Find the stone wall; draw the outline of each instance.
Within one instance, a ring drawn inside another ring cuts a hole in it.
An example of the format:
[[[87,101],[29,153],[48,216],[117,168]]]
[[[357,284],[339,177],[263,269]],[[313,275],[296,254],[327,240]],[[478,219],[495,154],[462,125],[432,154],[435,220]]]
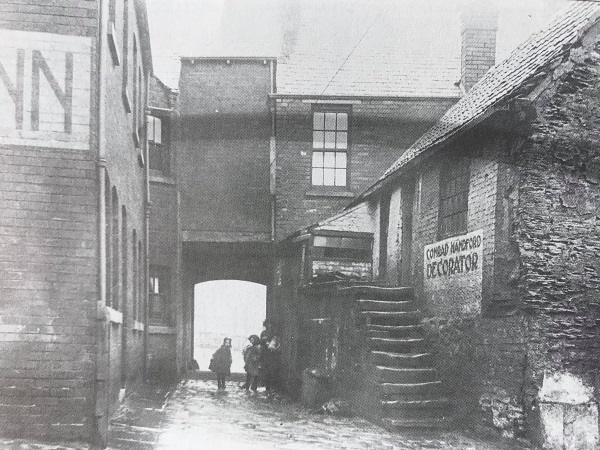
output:
[[[542,425],[541,441],[551,449],[577,441],[582,442],[598,445],[597,411],[598,397],[598,363],[597,350],[600,345],[600,310],[596,299],[600,281],[598,262],[600,243],[597,219],[600,202],[598,137],[595,131],[600,124],[600,118],[596,112],[600,103],[600,97],[596,88],[600,78],[600,63],[596,57],[589,58],[587,52],[575,49],[571,53],[571,68],[536,102],[537,118],[533,123],[531,137],[515,154],[515,163],[520,170],[516,228],[513,236],[518,243],[521,269],[518,284],[524,308],[536,320],[531,339],[534,352],[530,353],[529,382],[526,390],[527,402],[531,407],[531,422],[540,421]],[[570,389],[576,390],[578,384],[586,394],[575,400],[564,399]],[[566,406],[583,408],[575,417],[567,410]],[[587,426],[591,420],[595,427]]]

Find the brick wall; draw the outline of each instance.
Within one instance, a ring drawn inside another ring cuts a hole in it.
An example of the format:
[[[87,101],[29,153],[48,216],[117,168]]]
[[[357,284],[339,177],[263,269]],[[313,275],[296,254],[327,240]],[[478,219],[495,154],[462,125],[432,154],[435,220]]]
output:
[[[311,187],[312,130],[312,103],[308,100],[278,99],[276,105],[277,124],[276,239],[280,240],[297,230],[315,223],[340,211],[351,198],[367,188],[425,131],[452,105],[453,100],[396,101],[392,100],[357,100],[335,105],[351,107],[349,159],[349,186],[345,192],[338,193]]]
[[[97,297],[97,215],[96,168],[89,151],[94,141],[90,132],[95,123],[92,111],[95,88],[90,82],[90,71],[94,69],[97,2],[80,0],[76,2],[0,2],[0,31],[3,46],[0,61],[14,89],[12,97],[5,83],[0,83],[0,119],[4,126],[0,134],[0,205],[4,211],[1,226],[0,289],[3,299],[0,311],[0,434],[12,436],[60,437],[64,439],[88,439],[94,427],[95,317]],[[28,62],[35,58],[41,67],[39,96],[25,91],[19,105],[19,84],[32,85],[34,70]],[[62,91],[61,98],[44,83],[50,71]],[[19,81],[19,54],[23,56],[23,80]],[[72,91],[66,80],[72,80]]]
[[[523,436],[526,431],[523,389],[526,381],[529,323],[522,317],[506,317],[512,310],[506,308],[507,293],[511,292],[509,278],[498,279],[494,276],[496,266],[506,266],[504,256],[498,255],[497,242],[502,243],[504,251],[509,245],[505,237],[511,226],[510,214],[502,202],[514,188],[502,139],[498,139],[492,128],[479,132],[475,131],[445,148],[443,152],[424,160],[410,175],[414,183],[412,260],[410,272],[417,299],[426,314],[424,325],[426,334],[436,356],[437,369],[453,400],[457,419],[464,425],[495,430],[506,436]],[[467,233],[483,230],[482,277],[475,291],[470,281],[462,290],[449,285],[433,294],[427,291],[425,284],[424,257],[425,246],[441,240],[438,236],[438,221],[441,171],[453,164],[469,164],[469,183]],[[396,282],[401,265],[399,250],[402,244],[401,188],[397,188],[391,195],[390,220],[388,232],[388,266],[387,280],[392,284]]]
[[[271,122],[267,96],[271,90],[271,74],[270,63],[258,60],[218,60],[184,60],[180,80],[179,111],[180,115],[178,139],[176,143],[178,183],[181,194],[181,210],[182,230],[201,233],[218,231],[232,239],[238,239],[240,235],[248,234],[251,240],[270,240],[271,226],[271,206],[269,180],[269,162]]]
[[[5,266],[0,287],[4,301],[0,311],[2,359],[0,376],[2,413],[0,430],[1,434],[62,439],[99,440],[98,434],[107,424],[108,410],[114,410],[120,389],[139,379],[143,365],[143,332],[135,326],[132,306],[134,293],[142,298],[145,251],[133,243],[144,243],[144,172],[139,163],[139,151],[133,144],[133,126],[121,98],[121,66],[109,65],[106,78],[106,136],[104,142],[106,147],[108,194],[115,188],[120,200],[117,210],[126,207],[128,227],[123,231],[119,220],[115,225],[127,238],[127,291],[119,292],[124,318],[98,309],[98,202],[99,198],[97,112],[98,1],[86,0],[59,0],[51,2],[25,1],[0,1],[0,32],[3,44],[0,61],[9,78],[0,83],[0,119],[5,125],[0,133],[0,164],[1,204],[5,214],[0,245],[6,248],[0,263]],[[130,0],[130,33],[138,27],[133,4]],[[35,86],[39,77],[39,92],[35,89],[20,91],[20,86]],[[127,369],[126,374],[119,370],[123,361]],[[24,67],[22,83],[19,67]]]
[[[473,85],[477,83],[489,69],[495,65],[496,45],[496,37],[498,26],[498,12],[488,5],[475,5],[472,1],[467,9],[461,14],[461,38],[461,80],[466,91],[469,91]]]
[[[119,399],[143,379],[144,359],[144,327],[146,323],[146,284],[145,204],[146,200],[145,183],[145,168],[143,164],[143,132],[140,127],[145,123],[145,94],[149,67],[143,67],[142,48],[146,43],[142,41],[142,33],[138,25],[139,13],[134,0],[116,1],[114,13],[106,18],[113,20],[115,32],[112,39],[119,53],[119,59],[114,58],[108,42],[105,51],[105,104],[104,125],[105,129],[104,148],[106,163],[106,184],[112,195],[106,197],[108,206],[107,239],[110,243],[107,252],[107,293],[106,304],[119,313],[111,318],[107,326],[104,345],[108,346],[100,361],[100,371],[107,371],[107,376],[103,383],[108,392],[106,401],[109,415],[118,407]],[[134,261],[133,238],[135,234],[138,261]],[[142,76],[139,80],[139,68],[142,68]],[[127,214],[123,224],[123,212]],[[113,215],[118,211],[118,219]],[[105,11],[108,14],[108,4]]]

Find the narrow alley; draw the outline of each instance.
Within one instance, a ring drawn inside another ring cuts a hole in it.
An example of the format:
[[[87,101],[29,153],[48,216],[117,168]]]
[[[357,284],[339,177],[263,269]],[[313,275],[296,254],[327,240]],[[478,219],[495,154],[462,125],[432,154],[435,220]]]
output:
[[[209,373],[199,379],[188,377],[171,389],[155,385],[147,385],[127,398],[112,419],[109,431],[109,449],[138,450],[192,450],[199,449],[222,450],[242,450],[343,449],[347,450],[384,449],[451,449],[504,450],[527,447],[515,447],[515,442],[487,442],[453,432],[412,433],[408,432],[392,433],[358,417],[338,417],[309,410],[280,395],[267,395],[261,387],[255,395],[239,388],[242,379],[228,380],[226,392],[217,392],[216,380],[210,379]],[[92,448],[85,444],[52,445],[14,440],[0,440],[0,448],[10,450],[71,450]]]

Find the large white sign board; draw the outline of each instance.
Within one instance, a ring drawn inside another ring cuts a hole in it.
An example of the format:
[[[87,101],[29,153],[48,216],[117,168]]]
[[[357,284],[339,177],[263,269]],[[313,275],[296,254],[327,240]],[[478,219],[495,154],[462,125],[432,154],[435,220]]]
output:
[[[481,229],[467,234],[450,238],[424,246],[424,292],[429,303],[440,312],[455,313],[459,314],[479,312],[481,308],[482,286],[483,242],[483,233]]]
[[[89,149],[90,136],[91,37],[57,35],[57,34],[0,29],[0,144],[19,145],[74,149]]]

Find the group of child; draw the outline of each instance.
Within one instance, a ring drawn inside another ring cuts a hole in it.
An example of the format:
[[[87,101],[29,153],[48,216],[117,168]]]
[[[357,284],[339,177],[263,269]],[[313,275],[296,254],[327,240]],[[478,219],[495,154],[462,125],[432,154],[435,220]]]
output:
[[[264,385],[266,390],[270,391],[277,388],[278,384],[280,367],[280,345],[278,337],[273,334],[270,322],[266,321],[263,324],[265,328],[260,336],[252,335],[248,338],[249,344],[243,349],[244,367],[246,374],[246,380],[242,387],[247,391],[251,390],[256,392],[259,384]],[[225,338],[223,344],[213,355],[210,362],[209,369],[217,374],[218,390],[225,390],[225,377],[229,375],[232,362],[231,349],[231,338]]]

